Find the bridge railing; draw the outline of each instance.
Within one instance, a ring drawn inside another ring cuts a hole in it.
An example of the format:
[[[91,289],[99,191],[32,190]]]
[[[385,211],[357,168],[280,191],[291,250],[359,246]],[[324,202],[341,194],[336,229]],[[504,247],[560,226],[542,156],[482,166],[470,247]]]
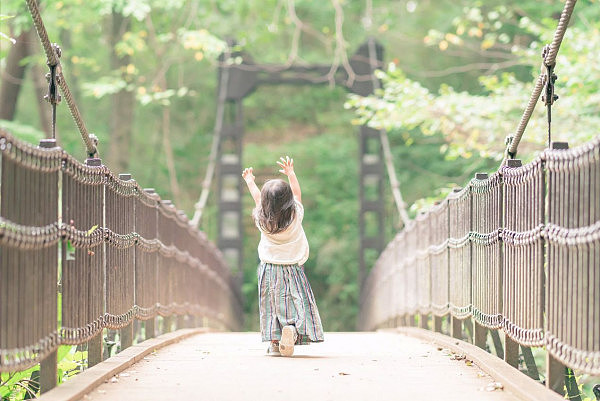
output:
[[[88,159],[83,165],[50,141],[44,141],[39,148],[22,142],[0,129],[0,372],[23,370],[41,362],[42,392],[56,385],[56,350],[61,345],[87,344],[89,367],[103,359],[103,329],[119,329],[121,349],[133,343],[134,326],[144,327],[146,339],[155,335],[155,322],[160,322],[162,333],[175,328],[209,325],[214,328],[236,330],[240,328],[242,318],[241,297],[238,287],[220,252],[203,233],[191,227],[185,215],[150,189],[143,190],[128,174],[116,176],[98,159]]]
[[[477,174],[465,188],[456,190],[426,213],[420,215],[391,241],[379,258],[367,279],[361,302],[360,325],[362,329],[415,325],[441,332],[443,317],[448,317],[448,335],[459,338],[468,338],[481,347],[486,347],[488,333],[492,335],[497,353],[513,366],[517,366],[519,345],[526,359],[531,354],[527,347],[546,347],[547,386],[562,392],[564,366],[592,375],[600,375],[600,136],[588,144],[572,149],[558,142],[530,163],[522,166],[519,160],[511,160],[493,175]],[[503,350],[499,332],[505,335]]]

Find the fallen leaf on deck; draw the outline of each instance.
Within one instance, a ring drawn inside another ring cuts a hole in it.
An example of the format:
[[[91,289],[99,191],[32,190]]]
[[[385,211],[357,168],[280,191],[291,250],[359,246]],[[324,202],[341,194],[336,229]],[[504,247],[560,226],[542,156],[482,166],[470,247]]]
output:
[[[493,382],[489,384],[488,384],[485,389],[489,392],[494,391],[499,389],[499,390],[503,389],[503,385],[499,382]]]

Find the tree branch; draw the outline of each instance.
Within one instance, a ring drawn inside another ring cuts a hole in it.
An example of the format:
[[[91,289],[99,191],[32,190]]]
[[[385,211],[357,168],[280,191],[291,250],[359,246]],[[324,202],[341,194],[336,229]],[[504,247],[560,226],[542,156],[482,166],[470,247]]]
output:
[[[338,68],[340,61],[345,70],[348,75],[347,83],[348,87],[352,85],[357,77],[349,63],[346,48],[347,48],[343,33],[344,12],[339,0],[331,0],[335,11],[335,35],[336,43],[334,59],[328,77],[330,83],[335,83],[334,75]]]
[[[423,77],[441,77],[451,75],[458,73],[464,73],[477,70],[482,71],[493,72],[502,69],[520,65],[523,63],[518,60],[510,60],[505,62],[495,63],[474,63],[451,67],[442,70],[424,71],[410,69],[403,66],[403,69],[411,74]]]

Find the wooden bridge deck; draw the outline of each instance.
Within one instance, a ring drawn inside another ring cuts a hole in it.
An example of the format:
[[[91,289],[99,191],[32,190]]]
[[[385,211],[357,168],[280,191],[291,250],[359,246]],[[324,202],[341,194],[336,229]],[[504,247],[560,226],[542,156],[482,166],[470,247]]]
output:
[[[98,387],[91,389],[80,399],[87,400],[241,400],[372,400],[406,399],[415,400],[509,400],[521,399],[507,387],[493,389],[498,379],[487,374],[478,366],[444,348],[433,343],[393,332],[326,333],[325,343],[297,347],[293,358],[266,355],[266,345],[261,343],[259,333],[210,333],[195,335],[151,353],[119,374],[109,377]],[[52,399],[54,391],[66,391],[71,384],[67,382],[41,399]],[[85,386],[85,372],[79,382],[74,386]],[[53,396],[67,400],[66,392]],[[543,387],[532,382],[530,386]]]

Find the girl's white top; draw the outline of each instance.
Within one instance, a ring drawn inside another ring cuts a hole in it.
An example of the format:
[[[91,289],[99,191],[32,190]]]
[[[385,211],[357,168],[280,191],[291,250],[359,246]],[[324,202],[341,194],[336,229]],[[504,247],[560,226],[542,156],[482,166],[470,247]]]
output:
[[[309,257],[309,246],[302,224],[304,213],[303,205],[295,199],[296,212],[293,222],[283,231],[276,234],[270,234],[265,232],[257,225],[261,233],[261,239],[258,246],[258,252],[260,260],[265,263],[288,265],[293,264],[303,265]]]

